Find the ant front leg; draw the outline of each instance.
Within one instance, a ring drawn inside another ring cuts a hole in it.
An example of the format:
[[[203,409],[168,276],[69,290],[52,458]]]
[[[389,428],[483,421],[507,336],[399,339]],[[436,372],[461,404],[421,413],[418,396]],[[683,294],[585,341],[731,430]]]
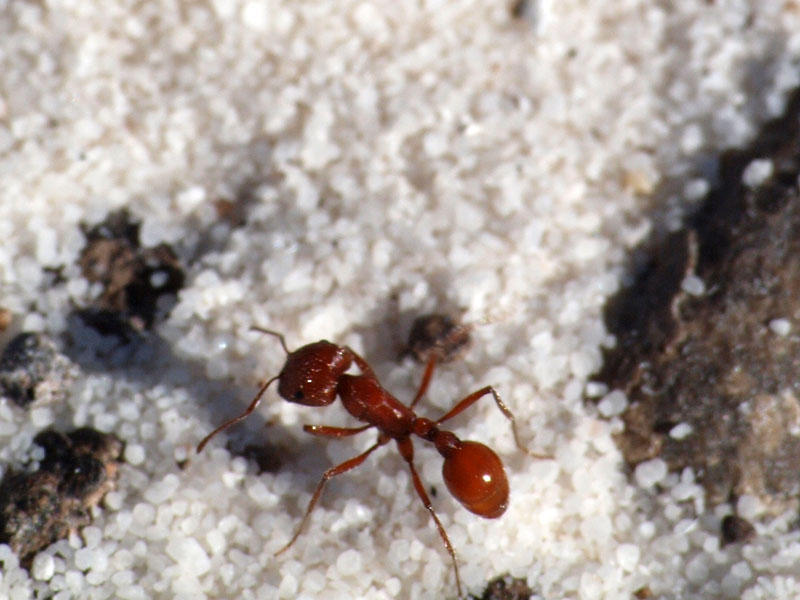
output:
[[[396,440],[399,452],[408,465],[411,473],[413,485],[417,493],[433,520],[449,554],[452,560],[458,593],[458,597],[462,598],[462,590],[456,554],[444,528],[434,510],[432,504],[413,463],[414,448],[411,438],[407,436]]]
[[[369,425],[353,428],[346,428],[321,425],[303,425],[304,432],[323,437],[340,438],[355,435],[373,427],[373,425]]]
[[[515,417],[508,407],[504,404],[496,390],[491,386],[487,386],[470,394],[461,400],[449,411],[435,422],[438,425],[458,415],[480,399],[488,394],[492,395],[498,408],[506,418],[510,421],[512,430],[516,445],[520,450],[532,457],[540,459],[552,459],[553,457],[549,455],[538,454],[531,451],[521,442],[516,423]]]
[[[241,414],[225,422],[210,433],[198,444],[196,452],[200,453],[208,442],[221,431],[243,420],[253,412],[261,401],[263,395],[271,383],[279,379],[279,376],[275,376],[262,385],[246,410]]]
[[[371,446],[364,452],[340,464],[325,471],[314,493],[303,517],[295,533],[288,543],[275,553],[274,556],[278,556],[290,548],[300,535],[306,524],[312,511],[320,497],[324,487],[328,480],[338,475],[340,475],[361,465],[371,453],[379,447],[386,444],[390,438],[381,435],[376,443]],[[351,432],[342,435],[351,435],[359,432],[350,430]],[[340,428],[330,427],[331,431],[339,429],[340,430],[348,428]],[[334,433],[331,437],[342,437]]]
[[[350,348],[351,347],[346,347],[347,350],[351,355],[353,362],[355,362],[362,374],[370,378],[378,380],[375,374],[373,370],[366,360]]]

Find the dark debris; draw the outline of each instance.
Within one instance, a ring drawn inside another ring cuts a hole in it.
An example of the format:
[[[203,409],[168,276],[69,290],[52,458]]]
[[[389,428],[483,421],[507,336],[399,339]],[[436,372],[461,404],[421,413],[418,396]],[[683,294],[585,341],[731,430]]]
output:
[[[103,222],[91,227],[83,227],[87,243],[82,252],[79,261],[83,275],[88,281],[102,283],[103,290],[99,297],[89,306],[77,312],[84,322],[104,335],[114,335],[125,338],[152,327],[156,321],[166,316],[184,282],[185,276],[184,270],[175,253],[169,245],[163,243],[149,248],[142,248],[139,239],[140,223],[132,218],[126,209],[109,214]]]
[[[247,201],[243,200],[234,201],[220,198],[214,201],[214,206],[220,220],[226,222],[232,227],[240,227],[244,225],[247,219]]]
[[[528,585],[526,580],[505,575],[505,576],[498,577],[488,583],[481,597],[471,596],[474,598],[482,600],[529,600],[534,592]]]
[[[509,11],[512,18],[517,19],[523,18],[529,12],[530,8],[530,0],[513,0],[509,7]]]
[[[44,448],[46,454],[37,471],[31,473],[8,471],[0,483],[0,543],[7,543],[18,556],[23,567],[29,568],[35,553],[58,540],[65,538],[73,531],[91,523],[91,509],[99,503],[108,491],[114,488],[123,444],[117,437],[88,428],[82,428],[65,435],[50,429],[43,431],[34,438],[34,442]]]
[[[684,230],[673,234],[650,250],[634,284],[607,304],[606,323],[619,342],[607,356],[597,379],[626,392],[631,404],[622,417],[626,428],[618,437],[619,446],[631,466],[659,455],[674,472],[690,465],[705,487],[710,504],[729,501],[744,493],[758,495],[768,509],[785,510],[787,502],[796,506],[800,482],[800,438],[795,434],[800,420],[800,401],[797,377],[800,369],[800,230],[800,90],[794,94],[782,119],[767,125],[749,149],[725,153],[720,160],[720,182]],[[755,159],[771,159],[774,173],[757,187],[747,187],[741,179],[746,168]],[[688,293],[680,286],[687,276],[695,276],[704,282],[705,292],[697,296]],[[789,335],[777,335],[768,324],[781,317],[793,325]],[[692,432],[679,440],[668,434],[678,423],[688,423]]]
[[[456,322],[453,318],[443,314],[426,314],[415,319],[412,325],[404,355],[412,355],[419,363],[427,363],[431,356],[436,356],[438,362],[444,363],[456,360],[468,349],[471,343],[470,327]]]
[[[634,591],[633,596],[638,600],[647,600],[653,597],[653,594],[649,586],[644,586]]]
[[[0,390],[18,406],[25,407],[36,401],[45,402],[59,401],[65,397],[67,387],[73,376],[71,361],[60,352],[55,344],[48,336],[38,333],[23,332],[14,337],[8,344],[0,357]]]
[[[726,515],[721,522],[722,546],[738,542],[747,542],[751,540],[755,537],[756,531],[754,526],[750,522],[743,518],[735,515]]]

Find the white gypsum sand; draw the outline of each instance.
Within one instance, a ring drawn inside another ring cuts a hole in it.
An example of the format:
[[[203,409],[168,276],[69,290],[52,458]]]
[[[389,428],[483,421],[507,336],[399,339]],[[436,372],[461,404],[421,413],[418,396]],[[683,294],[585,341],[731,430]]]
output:
[[[13,465],[31,455],[33,435],[49,423],[63,430],[86,424],[116,434],[128,444],[117,490],[107,497],[92,526],[40,552],[30,574],[1,546],[0,596],[18,599],[445,598],[456,595],[450,560],[392,445],[329,485],[305,532],[288,553],[272,556],[291,537],[322,471],[368,447],[375,435],[328,441],[303,434],[302,423],[349,424],[342,408],[308,409],[278,399],[273,389],[248,424],[220,436],[198,457],[194,445],[219,422],[243,409],[261,380],[277,373],[285,356],[276,340],[248,331],[252,323],[282,330],[292,348],[324,337],[353,347],[371,362],[385,386],[403,400],[411,398],[423,369],[395,356],[414,314],[448,307],[465,310],[476,342],[462,360],[440,367],[419,413],[434,417],[473,389],[494,384],[517,416],[523,437],[534,451],[553,453],[555,461],[532,461],[515,449],[508,424],[488,398],[452,422],[457,435],[492,445],[507,464],[512,504],[499,521],[470,515],[445,492],[437,453],[418,442],[416,462],[459,557],[464,585],[474,593],[502,572],[525,578],[542,598],[626,598],[645,585],[658,597],[797,598],[800,538],[785,519],[767,520],[750,546],[718,549],[719,518],[732,507],[707,508],[691,472],[669,476],[654,462],[627,479],[611,437],[625,399],[614,395],[602,405],[608,421],[583,401],[584,388],[609,340],[601,319],[602,303],[618,288],[627,253],[653,227],[673,227],[701,197],[721,149],[746,142],[762,121],[781,112],[785,91],[797,84],[800,41],[797,5],[781,1],[532,1],[523,19],[514,19],[506,2],[314,2],[213,0],[209,2],[0,2],[0,304],[14,311],[14,328],[74,336],[81,373],[66,403],[28,412],[0,403],[0,462]],[[99,291],[82,280],[76,260],[84,241],[78,223],[95,223],[120,206],[142,220],[142,242],[173,244],[187,265],[187,283],[171,316],[133,356],[66,318]],[[227,440],[267,441],[281,459],[278,471],[257,474],[255,464],[224,450]],[[216,199],[250,198],[246,223],[230,233],[217,223]],[[66,283],[48,286],[47,267],[60,267]],[[738,512],[758,518],[759,505],[745,498]]]

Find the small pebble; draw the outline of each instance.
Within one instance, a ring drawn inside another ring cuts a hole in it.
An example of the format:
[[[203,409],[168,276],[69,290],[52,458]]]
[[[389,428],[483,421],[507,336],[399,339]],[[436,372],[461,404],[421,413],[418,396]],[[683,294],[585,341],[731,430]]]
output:
[[[738,542],[746,542],[752,539],[756,533],[754,526],[750,522],[745,519],[735,515],[728,515],[722,519],[721,528],[723,545]]]
[[[635,470],[635,477],[639,485],[644,488],[649,488],[660,482],[666,477],[668,469],[666,464],[662,459],[656,458],[639,464]]]
[[[138,444],[131,444],[126,446],[125,453],[125,459],[129,464],[134,465],[139,465],[143,463],[145,459],[145,452],[144,447]]]
[[[626,571],[631,572],[636,568],[640,558],[640,551],[639,547],[633,544],[621,544],[617,549],[616,554],[617,560],[620,566]]]
[[[48,581],[53,575],[55,571],[55,562],[52,555],[43,553],[38,553],[34,559],[31,568],[31,574],[34,579],[41,581]]]
[[[336,564],[337,569],[343,576],[354,575],[361,571],[362,559],[361,554],[355,550],[350,549],[341,553],[338,558]]]
[[[774,169],[774,165],[771,159],[757,159],[750,162],[744,170],[742,176],[742,180],[745,185],[751,188],[757,187],[763,184],[768,178],[772,176]]]
[[[624,392],[620,390],[615,390],[605,396],[598,404],[598,410],[602,416],[607,418],[622,414],[628,406],[628,399]]]
[[[683,439],[690,435],[693,431],[692,426],[687,423],[683,422],[678,424],[671,428],[669,432],[669,436],[674,439],[679,440]]]
[[[791,330],[791,324],[789,320],[784,318],[778,318],[770,321],[769,323],[769,327],[772,332],[780,336],[785,336],[789,334]]]
[[[682,290],[688,294],[694,296],[699,296],[705,293],[705,284],[702,279],[694,275],[690,275],[685,277],[681,285]]]

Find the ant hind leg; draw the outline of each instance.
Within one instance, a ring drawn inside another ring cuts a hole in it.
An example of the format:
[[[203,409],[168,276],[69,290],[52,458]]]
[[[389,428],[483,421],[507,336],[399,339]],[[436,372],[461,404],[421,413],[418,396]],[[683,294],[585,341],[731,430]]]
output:
[[[458,597],[462,598],[462,589],[457,560],[455,552],[447,534],[437,515],[416,469],[413,463],[413,445],[412,440],[408,437],[404,437],[396,440],[399,452],[408,465],[410,470],[414,487],[419,497],[434,521],[436,527],[449,555],[452,560],[458,593]]]
[[[438,425],[458,415],[480,399],[488,394],[492,395],[498,408],[502,413],[510,422],[516,446],[524,453],[534,458],[541,459],[552,459],[553,456],[535,453],[529,450],[521,441],[518,431],[515,418],[512,412],[503,402],[495,389],[491,386],[487,386],[470,394],[455,404],[453,408],[435,422]]]

